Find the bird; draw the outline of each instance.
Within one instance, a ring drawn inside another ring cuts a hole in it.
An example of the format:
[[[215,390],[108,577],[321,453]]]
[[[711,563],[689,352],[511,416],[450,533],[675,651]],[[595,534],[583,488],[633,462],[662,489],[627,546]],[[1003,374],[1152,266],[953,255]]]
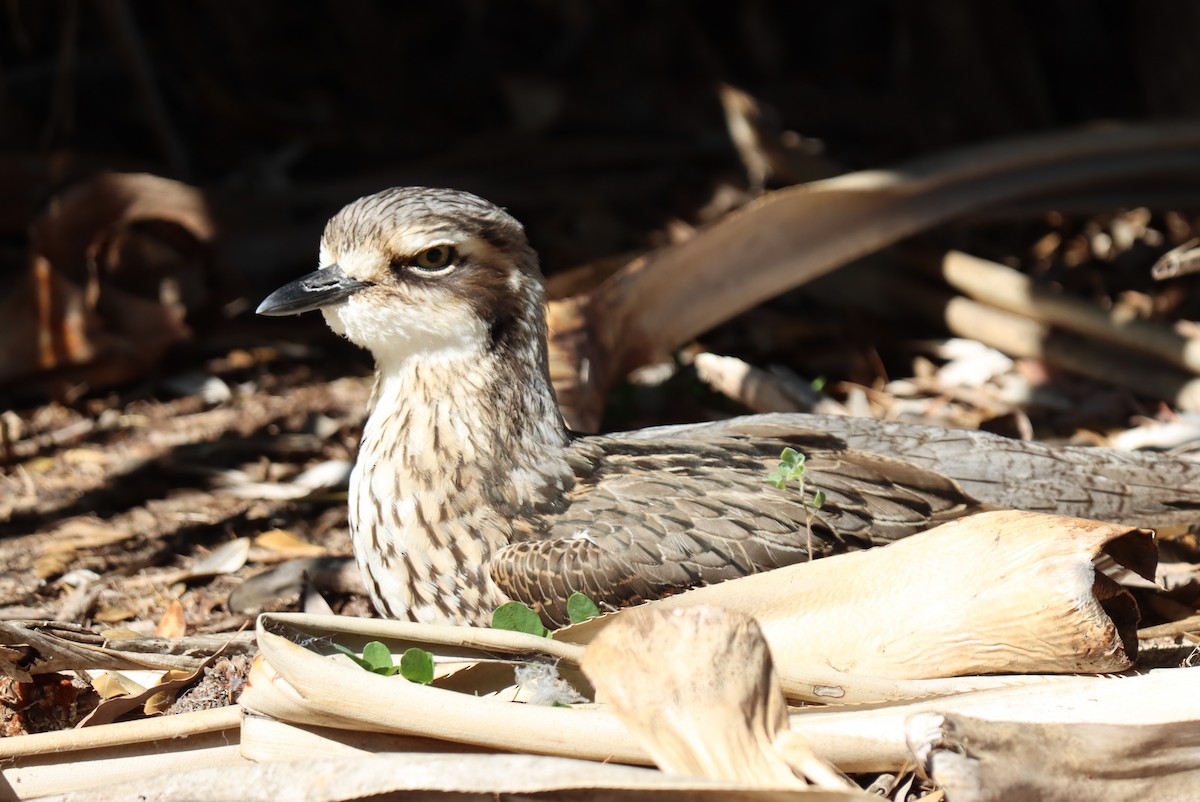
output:
[[[1188,521],[1200,507],[1200,466],[1185,461],[1099,449],[1058,447],[936,426],[798,413],[757,415],[596,435],[569,432],[558,409],[547,366],[546,289],[537,257],[521,224],[501,207],[463,190],[399,186],[357,199],[330,218],[321,239],[318,270],[278,288],[260,303],[258,314],[285,315],[320,310],[331,330],[372,353],[377,371],[348,495],[350,532],[356,560],[374,608],[385,617],[436,624],[487,625],[498,605],[522,601],[554,627],[569,623],[568,599],[578,591],[605,611],[838,552],[879,545],[978,511],[1004,507],[1101,516],[1134,524]],[[804,486],[766,481],[788,447],[805,457]]]

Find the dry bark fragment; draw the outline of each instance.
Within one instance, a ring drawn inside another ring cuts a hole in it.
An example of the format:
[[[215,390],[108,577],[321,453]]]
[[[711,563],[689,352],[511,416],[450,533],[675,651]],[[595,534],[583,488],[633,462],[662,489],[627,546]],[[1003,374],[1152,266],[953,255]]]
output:
[[[1008,721],[988,721],[961,715],[922,713],[909,718],[906,727],[910,749],[933,779],[957,802],[997,802],[1019,798],[1063,802],[1085,799],[1101,802],[1154,802],[1195,798],[1200,785],[1200,720],[1182,721],[1149,725],[1111,724],[1054,724]]]

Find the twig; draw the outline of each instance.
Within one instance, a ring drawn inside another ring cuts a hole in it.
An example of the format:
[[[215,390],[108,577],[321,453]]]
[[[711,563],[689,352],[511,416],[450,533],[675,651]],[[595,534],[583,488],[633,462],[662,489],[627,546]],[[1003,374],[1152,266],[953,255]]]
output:
[[[890,274],[877,274],[877,288],[890,294],[903,307],[930,318],[942,320],[953,334],[979,341],[1014,357],[1037,358],[1079,374],[1144,395],[1165,399],[1181,410],[1200,411],[1200,379],[1139,354],[1083,339],[1078,335],[1055,329],[1045,323],[968,298],[932,289],[917,279]]]
[[[200,636],[170,639],[143,637],[110,640],[87,629],[62,622],[2,622],[0,628],[0,667],[6,674],[25,682],[31,681],[32,675],[74,669],[132,669],[193,670],[215,651],[226,648],[232,653],[243,653],[253,646],[253,633]]]
[[[941,259],[941,274],[949,284],[970,297],[995,307],[1118,346],[1150,355],[1168,364],[1200,375],[1200,340],[1182,335],[1162,324],[1138,319],[1123,319],[1084,300],[1066,295],[1011,268],[953,250]],[[1200,270],[1200,249],[1195,259]]]
[[[1157,280],[1165,280],[1200,271],[1200,243],[1200,239],[1193,238],[1162,255],[1151,268],[1151,276]]]
[[[1140,641],[1158,637],[1177,637],[1188,632],[1200,631],[1200,614],[1175,621],[1144,628],[1138,630],[1137,634]]]
[[[236,740],[242,713],[240,706],[232,706],[156,718],[110,724],[99,727],[24,735],[20,737],[0,739],[0,760],[12,760],[18,758],[144,743],[158,743],[206,733],[228,730],[231,740]]]
[[[700,379],[715,390],[742,404],[754,412],[816,412],[830,414],[846,414],[841,405],[817,391],[795,376],[757,368],[737,358],[701,352],[695,356],[693,363]]]

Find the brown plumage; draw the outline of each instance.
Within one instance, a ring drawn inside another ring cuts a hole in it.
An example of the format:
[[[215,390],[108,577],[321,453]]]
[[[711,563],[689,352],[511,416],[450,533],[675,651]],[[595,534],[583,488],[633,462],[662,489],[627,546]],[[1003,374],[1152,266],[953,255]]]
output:
[[[573,436],[562,425],[547,373],[544,283],[520,224],[501,209],[468,193],[442,189],[396,188],[352,202],[329,222],[321,243],[321,269],[274,292],[258,309],[263,314],[290,314],[321,308],[331,328],[374,353],[378,375],[350,492],[351,530],[358,562],[374,604],[383,615],[429,622],[485,623],[498,604],[515,598],[537,609],[549,623],[564,624],[566,598],[576,590],[611,608],[807,559],[807,523],[812,522],[814,556],[881,543],[991,505],[1067,512],[1146,525],[1189,516],[1200,502],[1200,490],[1170,491],[1170,485],[1200,488],[1200,466],[1086,449],[1053,449],[978,433],[810,415],[771,415],[602,436]],[[820,489],[828,499],[817,511],[792,486],[781,491],[764,480],[786,445],[807,455],[806,496]]]

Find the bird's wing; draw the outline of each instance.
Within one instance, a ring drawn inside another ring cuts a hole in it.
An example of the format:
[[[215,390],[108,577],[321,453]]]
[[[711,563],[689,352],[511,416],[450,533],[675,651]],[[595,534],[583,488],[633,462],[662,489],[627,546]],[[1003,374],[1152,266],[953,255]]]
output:
[[[500,549],[488,565],[493,578],[509,597],[525,602],[556,624],[566,623],[565,600],[576,590],[600,604],[617,607],[807,559],[810,521],[814,557],[885,542],[980,508],[953,481],[917,465],[863,452],[830,449],[806,437],[754,438],[722,436],[706,442],[608,437],[585,437],[572,446],[571,460],[578,480],[566,511],[546,519],[544,527],[526,540]],[[789,445],[807,456],[803,496],[795,481],[782,491],[766,481],[767,473],[779,464],[780,450]],[[817,490],[827,498],[819,510],[807,505]]]
[[[1023,441],[980,431],[852,417],[794,413],[778,413],[741,417],[713,423],[676,425],[633,431],[626,436],[635,439],[707,440],[719,435],[769,439],[798,432],[821,433],[833,448],[839,447],[891,456],[948,476],[973,497],[995,507],[1054,513],[1147,527],[1193,524],[1200,519],[1200,462],[1154,452],[1130,452],[1108,448],[1071,446]]]

